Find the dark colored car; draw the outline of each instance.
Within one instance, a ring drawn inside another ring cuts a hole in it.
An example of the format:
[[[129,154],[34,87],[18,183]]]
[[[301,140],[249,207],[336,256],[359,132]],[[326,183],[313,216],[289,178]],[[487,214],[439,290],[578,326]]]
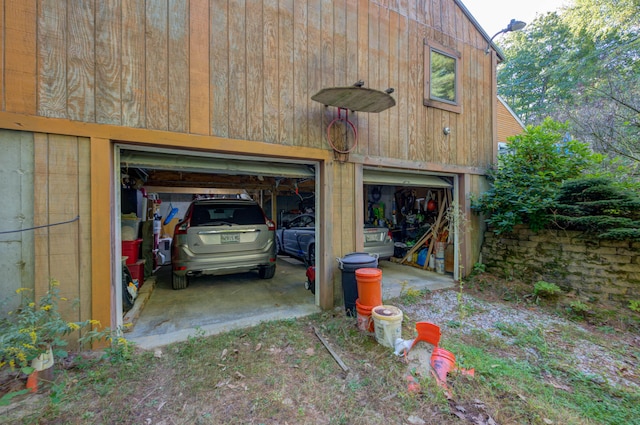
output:
[[[283,227],[277,230],[276,234],[278,253],[285,254],[304,261],[306,265],[310,266],[315,264],[315,218],[313,214],[302,214],[292,219]],[[394,244],[391,233],[387,227],[370,226],[366,226],[363,230],[364,236],[364,251],[375,256],[377,253],[379,259],[388,259],[394,255]]]
[[[189,207],[183,220],[176,225],[172,245],[172,285],[174,289],[183,289],[187,287],[189,277],[201,275],[219,275],[239,273],[257,270],[260,278],[269,279],[275,275],[276,265],[276,249],[275,224],[267,218],[259,204],[249,199],[203,199],[193,201]]]
[[[303,214],[297,216],[292,219],[281,228],[276,231],[276,239],[278,253],[286,254],[304,261],[306,265],[311,265],[315,264],[315,217],[311,214]]]

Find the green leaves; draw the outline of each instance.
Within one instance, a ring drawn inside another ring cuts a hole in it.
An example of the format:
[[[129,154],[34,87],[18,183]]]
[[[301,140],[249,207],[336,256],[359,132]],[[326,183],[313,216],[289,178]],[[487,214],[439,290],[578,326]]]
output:
[[[576,177],[600,159],[584,144],[566,137],[566,125],[547,119],[539,126],[528,126],[523,134],[510,138],[510,153],[499,156],[497,166],[489,172],[489,178],[493,183],[493,187],[472,202],[472,207],[477,211],[488,214],[487,222],[494,226],[496,233],[511,232],[516,224],[527,224],[534,230],[542,229],[550,220],[549,210],[553,206],[561,184],[564,180]]]
[[[539,16],[522,31],[511,33],[501,39],[505,60],[498,69],[498,92],[526,124],[541,124],[546,117],[570,123],[569,131],[577,138],[588,143],[596,150],[629,158],[640,162],[640,44],[638,18],[640,14],[640,3],[636,0],[605,1],[599,0],[576,0],[573,4],[559,11]]]
[[[618,187],[612,179],[601,177],[586,177],[565,181],[559,191],[554,209],[554,222],[563,228],[583,231],[596,238],[602,239],[625,240],[640,240],[640,201],[635,192]]]
[[[22,304],[18,309],[10,313],[11,320],[0,321],[0,368],[7,367],[14,369],[18,368],[26,370],[30,367],[31,361],[52,347],[55,356],[66,356],[66,351],[59,348],[68,345],[64,337],[74,331],[91,326],[95,322],[90,320],[82,322],[68,322],[62,315],[59,308],[61,302],[67,302],[65,298],[60,296],[59,282],[52,279],[47,290],[36,303],[32,296],[26,295]],[[22,287],[15,292],[28,294],[32,291]]]

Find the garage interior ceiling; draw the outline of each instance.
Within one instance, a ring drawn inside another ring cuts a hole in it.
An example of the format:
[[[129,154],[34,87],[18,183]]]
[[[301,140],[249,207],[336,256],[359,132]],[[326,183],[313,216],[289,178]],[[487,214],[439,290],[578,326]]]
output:
[[[315,191],[315,166],[290,162],[274,162],[269,160],[243,159],[220,156],[210,156],[176,153],[163,153],[124,149],[120,151],[121,166],[126,170],[135,169],[144,178],[146,186],[218,188],[235,188],[273,190],[283,193],[292,189]]]
[[[365,184],[382,185],[388,185],[414,187],[448,188],[452,188],[452,184],[439,176],[428,175],[406,172],[391,171],[376,169],[371,169],[365,168],[363,171],[363,181]]]

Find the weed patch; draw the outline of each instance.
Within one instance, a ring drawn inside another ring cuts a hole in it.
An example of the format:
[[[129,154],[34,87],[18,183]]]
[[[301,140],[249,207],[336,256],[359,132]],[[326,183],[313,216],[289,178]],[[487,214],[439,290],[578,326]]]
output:
[[[407,385],[408,363],[369,335],[358,330],[355,319],[347,317],[338,309],[300,319],[268,322],[254,327],[211,336],[199,329],[185,341],[147,352],[130,345],[113,345],[108,351],[92,356],[79,355],[56,368],[54,380],[40,390],[46,397],[37,398],[27,394],[12,395],[3,423],[98,423],[121,424],[157,423],[230,424],[344,424],[435,423],[462,423],[460,417],[491,417],[496,423],[559,424],[610,424],[633,423],[640,415],[639,378],[637,374],[640,342],[636,335],[623,331],[614,323],[596,328],[565,320],[567,311],[524,301],[532,286],[510,281],[514,301],[503,302],[506,284],[479,273],[474,279],[484,279],[480,286],[469,280],[461,300],[467,310],[461,317],[458,290],[413,294],[408,291],[390,302],[405,312],[402,334],[407,339],[415,337],[415,321],[426,320],[440,325],[442,332],[441,347],[454,353],[458,368],[475,370],[473,378],[454,369],[446,378],[450,398],[431,376],[418,376],[420,391],[410,392]],[[314,332],[316,328],[348,368],[345,372]]]

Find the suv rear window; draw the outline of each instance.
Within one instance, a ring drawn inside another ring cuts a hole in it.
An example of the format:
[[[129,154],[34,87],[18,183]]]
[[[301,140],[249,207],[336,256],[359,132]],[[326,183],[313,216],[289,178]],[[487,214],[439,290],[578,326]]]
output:
[[[259,206],[257,205],[240,205],[232,203],[222,204],[224,203],[218,203],[214,205],[200,204],[194,204],[190,225],[193,226],[210,225],[225,224],[250,225],[256,225],[265,224],[265,218]]]

